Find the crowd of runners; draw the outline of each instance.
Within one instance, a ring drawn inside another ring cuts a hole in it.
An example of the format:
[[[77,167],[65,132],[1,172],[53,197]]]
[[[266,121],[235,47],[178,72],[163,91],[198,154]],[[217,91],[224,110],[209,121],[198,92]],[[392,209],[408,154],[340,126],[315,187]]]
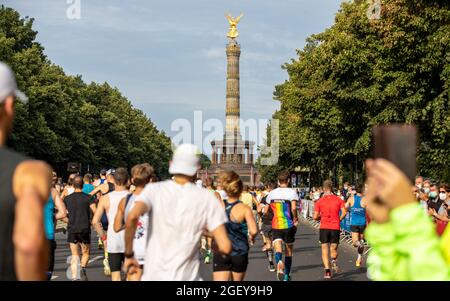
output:
[[[101,171],[98,176],[71,174],[64,185],[46,163],[28,158],[6,148],[6,140],[11,133],[14,117],[14,101],[27,99],[17,88],[12,71],[0,62],[0,280],[51,280],[55,261],[55,226],[58,219],[66,224],[67,241],[71,252],[71,280],[88,280],[89,271],[88,267],[94,228],[98,238],[93,242],[104,251],[104,273],[114,281],[129,280],[200,280],[200,253],[204,254],[204,264],[212,263],[213,280],[244,280],[249,260],[249,251],[259,235],[263,242],[262,252],[267,255],[267,268],[274,273],[274,279],[290,282],[293,260],[293,249],[301,210],[300,201],[306,194],[290,187],[290,172],[284,171],[278,175],[276,183],[266,183],[265,187],[249,188],[234,171],[224,171],[215,179],[207,178],[204,184],[195,177],[200,166],[199,151],[194,145],[184,144],[175,149],[169,168],[171,179],[160,181],[149,163],[136,164],[130,171],[123,167]],[[450,192],[447,184],[438,185],[418,176],[411,192],[411,184],[404,174],[390,162],[383,159],[367,160],[366,183],[350,187],[347,182],[342,190],[336,189],[330,180],[326,180],[320,189],[315,189],[310,195],[314,201],[314,219],[320,221],[319,241],[321,245],[325,279],[338,273],[338,247],[340,240],[341,221],[349,214],[353,245],[359,254],[354,265],[362,266],[366,234],[372,249],[368,263],[372,280],[450,279],[450,234],[445,230],[449,217]],[[367,229],[368,214],[372,220]]]

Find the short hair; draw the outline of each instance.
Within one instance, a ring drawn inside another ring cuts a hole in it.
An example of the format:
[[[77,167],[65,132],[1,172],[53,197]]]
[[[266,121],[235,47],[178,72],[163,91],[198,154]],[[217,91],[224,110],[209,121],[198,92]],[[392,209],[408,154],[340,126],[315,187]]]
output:
[[[219,175],[219,182],[229,197],[235,198],[239,198],[241,194],[243,189],[243,185],[242,181],[237,173],[233,171],[224,171],[226,172],[221,172]]]
[[[363,193],[364,186],[362,185],[364,184],[359,183],[357,185],[356,183],[355,190],[357,193]]]
[[[208,177],[205,179],[205,186],[207,187],[211,187],[213,186],[213,182],[212,178]]]
[[[445,183],[441,183],[439,186],[439,189],[443,189],[447,192],[450,192],[450,187],[449,185]]]
[[[333,189],[333,182],[329,179],[328,179],[324,181],[323,184],[323,189],[326,189],[332,191]]]
[[[276,184],[272,182],[270,182],[266,184],[267,188],[271,189],[269,190],[274,190],[276,188]]]
[[[113,176],[114,178],[115,184],[119,186],[125,186],[127,183],[129,179],[129,176],[128,171],[126,168],[120,167],[118,168],[117,168]]]
[[[87,182],[91,183],[92,181],[92,175],[90,173],[86,173],[88,174],[85,174],[83,179],[86,183]]]
[[[74,179],[76,176],[76,174],[70,174],[68,178],[67,184],[69,185],[73,185],[74,181]]]
[[[73,185],[75,189],[82,189],[84,184],[83,179],[81,176],[75,176],[75,178],[73,180]]]
[[[149,183],[152,179],[154,176],[154,171],[153,167],[149,164],[148,163],[144,163],[142,164],[138,164],[133,167],[131,171],[131,175],[133,184],[138,187],[142,187]]]
[[[98,180],[99,179],[99,175],[95,174],[94,174],[93,178],[94,180]]]
[[[289,171],[285,170],[285,171],[280,172],[278,176],[278,180],[280,184],[288,184],[290,179],[290,175]]]

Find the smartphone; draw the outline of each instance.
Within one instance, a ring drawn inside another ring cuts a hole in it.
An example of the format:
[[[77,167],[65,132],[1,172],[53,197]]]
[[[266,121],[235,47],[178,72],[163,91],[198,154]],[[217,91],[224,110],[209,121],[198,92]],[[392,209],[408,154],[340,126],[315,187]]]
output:
[[[406,124],[391,124],[387,125],[379,125],[373,127],[373,136],[374,158],[384,158],[395,164],[413,183],[415,178],[417,169],[416,157],[417,149],[417,130],[414,125]]]

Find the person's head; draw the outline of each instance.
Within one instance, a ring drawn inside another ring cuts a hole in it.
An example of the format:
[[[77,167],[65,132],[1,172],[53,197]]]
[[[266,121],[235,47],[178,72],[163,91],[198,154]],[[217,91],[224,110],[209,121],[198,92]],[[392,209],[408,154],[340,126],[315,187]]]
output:
[[[205,179],[205,184],[206,188],[212,189],[213,187],[213,182],[212,178],[209,177]]]
[[[93,180],[95,181],[99,180],[99,175],[95,174],[93,176]]]
[[[349,186],[349,183],[348,182],[344,182],[344,189],[347,190]]]
[[[83,189],[84,181],[83,183],[83,178],[80,176],[75,176],[73,179],[73,186],[75,190],[81,190]]]
[[[11,69],[4,63],[0,62],[0,145],[4,145],[7,139],[13,128],[13,122],[15,113],[14,106],[14,102],[18,99],[26,102],[27,98],[24,93],[23,93],[17,89],[17,85],[15,77]]]
[[[450,186],[446,184],[441,184],[439,187],[439,198],[440,200],[445,202],[450,200]]]
[[[52,174],[52,187],[55,186],[58,180],[57,174],[53,169]]]
[[[357,184],[355,187],[355,192],[358,194],[363,194],[364,190],[364,188],[363,184]]]
[[[415,184],[413,187],[412,185],[411,191],[412,189],[412,193],[415,199],[418,200],[419,200],[419,189]]]
[[[422,188],[424,179],[423,178],[422,176],[418,175],[417,177],[416,175],[415,182],[415,186],[420,189]]]
[[[144,163],[142,164],[138,164],[133,167],[131,171],[131,181],[134,186],[139,187],[144,187],[144,186],[152,181],[154,177],[154,171],[153,167],[149,164],[148,163]]]
[[[107,170],[106,169],[102,169],[100,172],[100,178],[102,179],[106,179]]]
[[[249,192],[250,190],[250,189],[249,185],[244,185],[243,188],[243,192]]]
[[[269,192],[275,189],[276,187],[275,183],[271,182],[270,182],[266,184],[266,188],[268,192]]]
[[[175,179],[183,178],[187,181],[193,182],[197,173],[197,171],[200,167],[200,162],[199,157],[200,153],[198,149],[195,145],[191,144],[183,144],[178,146],[173,155],[172,159],[169,164],[169,173],[175,176]]]
[[[431,182],[429,180],[425,180],[423,183],[423,187],[424,191],[428,194],[430,191]]]
[[[429,197],[428,192],[424,189],[426,188],[423,188],[419,190],[419,199],[424,201],[428,201]]]
[[[435,184],[430,184],[430,189],[429,196],[431,199],[435,199],[437,198],[439,193],[438,190],[438,186]]]
[[[129,176],[128,171],[126,168],[120,167],[116,169],[113,175],[114,179],[114,182],[116,186],[123,187],[127,185],[128,184]]]
[[[289,183],[290,178],[290,174],[289,171],[285,170],[285,171],[280,172],[278,176],[278,182],[281,187],[287,187]]]
[[[243,189],[243,183],[239,176],[236,172],[232,171],[224,171],[219,174],[218,182],[219,182],[230,199],[231,198],[237,199],[241,196]]]
[[[110,169],[111,170],[106,171],[106,180],[107,182],[115,184],[115,179],[114,175],[115,171]]]
[[[323,191],[327,193],[331,193],[333,190],[333,183],[332,181],[328,179],[323,182]]]
[[[88,173],[86,174],[85,174],[83,179],[84,183],[89,184],[93,183],[92,182],[92,175]]]
[[[67,185],[72,186],[73,186],[74,180],[77,175],[75,174],[70,174],[68,178]]]

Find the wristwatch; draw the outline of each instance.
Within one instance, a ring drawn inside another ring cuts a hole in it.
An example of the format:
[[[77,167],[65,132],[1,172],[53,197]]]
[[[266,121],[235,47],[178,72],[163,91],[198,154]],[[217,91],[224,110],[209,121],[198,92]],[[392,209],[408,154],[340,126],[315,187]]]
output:
[[[124,254],[125,258],[129,259],[134,257],[134,252],[130,252],[132,253],[126,253]]]

